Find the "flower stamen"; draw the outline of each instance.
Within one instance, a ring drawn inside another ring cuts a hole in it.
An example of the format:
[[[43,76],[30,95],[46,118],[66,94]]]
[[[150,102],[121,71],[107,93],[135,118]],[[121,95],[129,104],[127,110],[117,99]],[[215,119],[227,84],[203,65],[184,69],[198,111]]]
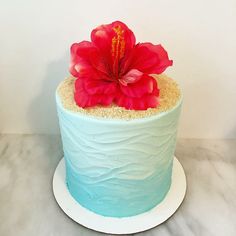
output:
[[[124,31],[121,27],[120,25],[117,26],[112,29],[114,30],[116,34],[112,39],[111,51],[113,60],[113,71],[114,75],[118,80],[119,74],[119,60],[124,56],[125,50],[125,46]]]

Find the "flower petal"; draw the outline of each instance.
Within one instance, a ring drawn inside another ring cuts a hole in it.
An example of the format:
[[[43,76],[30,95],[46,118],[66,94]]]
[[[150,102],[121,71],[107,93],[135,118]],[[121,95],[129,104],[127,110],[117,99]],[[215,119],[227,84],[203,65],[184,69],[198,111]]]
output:
[[[142,72],[144,73],[151,74],[153,73],[158,74],[162,73],[167,67],[172,65],[174,61],[170,60],[169,61],[168,55],[164,48],[160,45],[154,45],[150,43],[141,43],[136,45],[134,49],[127,56],[122,62],[122,69],[125,73],[128,70],[133,69],[137,69]]]
[[[142,43],[141,45],[145,46],[151,51],[155,53],[158,55],[159,61],[158,65],[154,65],[152,69],[150,70],[153,71],[148,73],[154,73],[159,74],[165,71],[166,68],[173,65],[173,61],[169,59],[167,51],[161,46],[163,45],[154,45],[151,43]]]
[[[154,95],[150,94],[144,95],[143,97],[137,98],[129,97],[125,95],[122,93],[120,93],[116,99],[115,101],[117,105],[125,108],[131,110],[146,110],[149,108],[156,108],[158,105],[158,97]]]
[[[115,29],[120,28],[122,32],[124,38],[125,44],[125,50],[129,50],[133,48],[135,44],[135,37],[132,31],[123,23],[119,21],[115,21],[110,24],[106,24],[99,26],[92,31],[91,34],[91,40],[100,50],[109,54],[111,53],[112,49],[112,40],[113,38],[119,36],[116,34],[118,34]]]
[[[75,83],[75,87],[74,98],[77,105],[84,108],[99,105],[107,106],[111,104],[113,101],[116,94],[114,90],[114,93],[104,94],[106,93],[95,93],[98,92],[102,92],[101,88],[100,86],[96,92],[95,86],[94,88],[92,88],[90,87],[87,91],[88,85],[85,85],[85,81],[87,80],[80,79],[76,79]]]
[[[84,87],[88,94],[101,94],[108,95],[115,94],[117,89],[117,84],[118,83],[109,81],[101,80],[84,80]]]
[[[126,85],[120,84],[120,89],[122,93],[129,97],[132,97],[139,98],[145,95],[146,94],[152,94],[156,96],[160,95],[159,94],[159,90],[157,88],[157,82],[153,77],[146,74],[145,74],[135,83],[131,83]]]
[[[152,77],[145,74],[142,77],[138,82],[132,84],[128,84],[127,86],[120,84],[120,88],[117,93],[117,95],[115,99],[116,104],[127,109],[140,110],[145,110],[149,108],[153,108],[157,107],[158,103],[159,91],[157,84],[157,81]]]
[[[77,50],[78,52],[81,47],[82,49],[84,45],[85,48],[90,48],[90,44],[92,43],[85,41],[84,41],[80,43],[74,43],[71,47],[71,59],[70,66],[69,70],[71,74],[75,77],[77,77],[80,73],[84,73],[82,72],[89,67],[90,69],[91,65],[89,63],[88,59],[86,57],[82,57],[77,55]]]
[[[119,74],[120,68],[120,62],[127,52],[128,53],[134,47],[135,43],[135,37],[132,31],[123,23],[119,21],[114,22],[106,25],[102,25],[94,29],[91,33],[91,40],[99,49],[104,58],[106,58],[107,67],[109,68],[110,74],[117,78]]]
[[[74,77],[78,77],[79,75],[83,75],[89,72],[87,71],[89,70],[96,70],[102,73],[107,74],[107,69],[103,60],[101,60],[101,55],[100,55],[98,50],[93,43],[87,41],[83,41],[79,43],[74,43],[71,47],[71,59],[70,72]]]
[[[135,69],[130,70],[128,73],[127,73],[120,79],[119,80],[120,83],[126,86],[128,86],[126,85],[130,83],[134,83],[136,82],[142,77],[143,73]]]

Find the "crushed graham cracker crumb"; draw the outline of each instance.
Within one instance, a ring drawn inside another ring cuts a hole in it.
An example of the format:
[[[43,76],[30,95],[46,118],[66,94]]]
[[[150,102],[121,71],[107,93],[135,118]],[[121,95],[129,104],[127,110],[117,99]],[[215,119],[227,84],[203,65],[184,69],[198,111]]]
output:
[[[177,83],[172,79],[163,74],[161,75],[152,75],[157,80],[158,86],[160,90],[159,105],[155,108],[149,108],[146,110],[128,110],[122,107],[120,107],[115,104],[113,104],[107,107],[101,106],[97,106],[89,108],[84,108],[80,107],[75,103],[74,98],[74,86],[75,78],[70,77],[61,82],[58,87],[57,91],[62,103],[63,107],[68,110],[75,112],[85,113],[86,114],[92,116],[107,118],[114,118],[130,120],[131,119],[141,118],[158,114],[159,113],[164,112],[169,110],[175,106],[179,100],[181,96],[181,92]]]

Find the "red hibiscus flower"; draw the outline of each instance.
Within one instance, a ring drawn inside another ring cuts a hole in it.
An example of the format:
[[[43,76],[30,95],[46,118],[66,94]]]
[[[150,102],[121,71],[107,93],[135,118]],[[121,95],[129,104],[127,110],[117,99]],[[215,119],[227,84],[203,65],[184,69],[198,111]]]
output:
[[[154,45],[150,43],[135,43],[135,37],[132,31],[122,22],[117,21],[110,24],[100,26],[94,29],[91,33],[91,42],[87,41],[83,41],[79,43],[74,43],[71,47],[71,58],[70,73],[76,78],[75,85],[75,90],[74,97],[77,105],[84,108],[99,105],[107,106],[114,103],[127,109],[144,110],[157,107],[158,103],[159,91],[157,82],[150,74],[161,74],[167,67],[172,65],[172,60],[169,60],[167,53],[161,45]]]

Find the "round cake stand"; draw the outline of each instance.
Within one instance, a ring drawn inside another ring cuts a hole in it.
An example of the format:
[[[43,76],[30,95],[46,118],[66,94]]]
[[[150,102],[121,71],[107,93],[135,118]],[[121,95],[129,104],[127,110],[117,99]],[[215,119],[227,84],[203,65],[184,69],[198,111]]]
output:
[[[162,223],[167,220],[170,216],[174,214],[182,202],[184,198],[186,190],[186,179],[185,174],[183,168],[180,163],[175,156],[173,166],[172,183],[169,191],[164,200],[150,211],[135,216],[129,217],[118,218],[112,217],[105,217],[94,213],[81,206],[71,195],[68,190],[65,181],[65,169],[64,158],[62,158],[55,171],[53,179],[53,190],[55,198],[57,202],[64,212],[72,219],[78,223],[90,229],[101,232],[105,233],[116,234],[128,234],[140,232],[150,229]]]

